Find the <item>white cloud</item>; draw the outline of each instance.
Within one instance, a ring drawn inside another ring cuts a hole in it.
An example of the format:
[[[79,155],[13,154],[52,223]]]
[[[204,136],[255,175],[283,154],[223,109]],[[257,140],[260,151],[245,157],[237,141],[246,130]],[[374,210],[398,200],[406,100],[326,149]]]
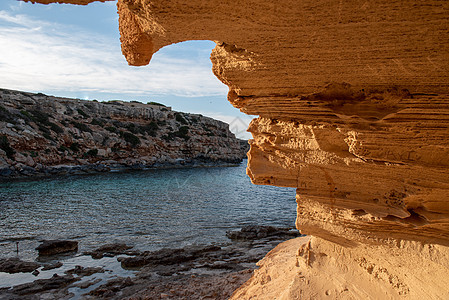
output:
[[[180,59],[166,54],[161,51],[155,54],[150,66],[137,68],[128,66],[121,52],[119,42],[91,32],[82,31],[78,28],[33,19],[28,16],[0,11],[0,86],[6,88],[33,91],[67,91],[107,93],[148,94],[153,94],[184,96],[202,96],[223,95],[227,93],[227,88],[212,75],[210,63],[206,62],[200,62],[187,58]]]

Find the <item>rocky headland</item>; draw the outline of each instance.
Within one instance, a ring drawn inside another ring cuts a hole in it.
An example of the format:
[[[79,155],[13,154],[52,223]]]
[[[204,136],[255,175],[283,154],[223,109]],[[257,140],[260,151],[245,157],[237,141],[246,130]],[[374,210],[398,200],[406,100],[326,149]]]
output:
[[[204,116],[173,111],[169,107],[153,102],[146,103],[117,101],[101,102],[56,97],[10,90],[0,89],[0,178],[32,177],[59,174],[81,174],[97,172],[169,167],[229,165],[239,163],[246,155],[247,142],[238,139],[229,130],[229,124]]]

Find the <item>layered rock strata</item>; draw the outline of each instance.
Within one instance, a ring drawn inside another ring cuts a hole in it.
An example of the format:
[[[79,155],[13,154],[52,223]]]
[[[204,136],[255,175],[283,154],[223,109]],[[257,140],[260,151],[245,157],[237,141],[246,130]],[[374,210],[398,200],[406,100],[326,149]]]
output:
[[[449,269],[447,263],[449,236],[449,174],[448,169],[449,147],[449,4],[444,1],[299,1],[285,0],[276,2],[261,0],[239,2],[211,0],[203,1],[118,0],[123,53],[131,65],[143,65],[149,62],[152,54],[165,45],[195,39],[214,40],[217,44],[211,55],[214,74],[230,88],[228,99],[236,107],[246,113],[260,116],[248,127],[253,136],[249,153],[248,174],[254,183],[297,188],[298,214],[297,225],[302,233],[313,235],[305,247],[293,241],[278,247],[286,256],[270,254],[258,274],[235,294],[235,299],[364,298],[420,298],[441,299],[449,297]],[[329,284],[323,284],[320,273],[326,274]],[[263,271],[270,276],[259,277]],[[268,284],[280,281],[285,284]],[[306,256],[306,263],[299,262]]]
[[[177,112],[157,103],[124,102],[120,101],[100,102],[64,98],[0,89],[0,178],[57,174],[66,173],[73,174],[126,169],[138,169],[154,167],[173,167],[238,163],[245,155],[245,150],[240,141],[229,130],[229,124],[200,115]]]

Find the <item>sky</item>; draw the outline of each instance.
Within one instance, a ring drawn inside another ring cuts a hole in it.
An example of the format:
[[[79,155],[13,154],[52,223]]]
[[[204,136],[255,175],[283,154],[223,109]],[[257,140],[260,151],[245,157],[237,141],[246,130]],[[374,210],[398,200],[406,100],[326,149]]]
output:
[[[41,5],[12,0],[0,0],[0,88],[42,93],[56,96],[105,101],[109,100],[140,101],[145,103],[151,101],[160,102],[178,111],[203,114],[229,123],[231,129],[237,137],[247,139],[252,137],[246,130],[252,117],[245,115],[231,105],[226,99],[228,88],[213,75],[210,54],[215,44],[211,41],[190,41],[167,46],[155,53],[149,65],[142,67],[130,67],[121,53],[118,28],[118,18],[115,2],[93,3],[86,6],[59,4]]]

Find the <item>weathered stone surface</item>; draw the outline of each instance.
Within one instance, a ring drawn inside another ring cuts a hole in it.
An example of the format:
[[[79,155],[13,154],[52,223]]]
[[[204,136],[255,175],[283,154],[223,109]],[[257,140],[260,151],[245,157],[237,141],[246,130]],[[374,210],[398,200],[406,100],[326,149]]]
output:
[[[19,285],[13,287],[11,291],[12,294],[21,295],[21,296],[26,295],[31,295],[42,292],[56,289],[60,289],[78,280],[79,280],[71,275],[59,276],[55,274],[49,279],[40,279],[33,282]]]
[[[51,264],[45,265],[42,269],[42,271],[45,271],[59,268],[64,265],[62,264],[64,263],[59,262],[56,262]]]
[[[93,259],[99,259],[105,256],[115,256],[120,254],[124,254],[128,252],[127,250],[131,249],[134,247],[121,243],[114,243],[112,244],[107,244],[100,247],[90,252],[86,252],[83,254],[87,255],[91,255]]]
[[[0,259],[0,272],[4,272],[12,274],[21,272],[26,273],[32,272],[41,266],[38,263],[32,262],[23,261],[18,258],[8,258],[6,259]]]
[[[292,231],[291,228],[282,228],[270,226],[252,225],[248,225],[237,231],[228,231],[226,234],[227,237],[232,240],[254,240],[266,238],[271,237],[278,239],[282,237],[296,237],[300,234],[296,231]]]
[[[447,264],[449,240],[449,7],[446,1],[405,2],[401,1],[272,1],[260,0],[240,2],[211,0],[203,1],[119,0],[120,28],[124,54],[131,64],[140,65],[146,63],[154,52],[166,45],[188,40],[214,40],[217,44],[211,55],[214,74],[230,88],[228,100],[243,112],[260,116],[251,123],[249,130],[253,135],[249,156],[248,173],[254,183],[297,188],[298,213],[297,226],[303,233],[314,235],[307,247],[290,241],[268,257],[263,268],[235,297],[264,299],[331,298],[447,298],[449,282]]]
[[[101,267],[83,267],[78,265],[73,269],[71,269],[65,272],[67,275],[71,275],[75,274],[79,276],[89,276],[96,273],[103,273],[106,271]]]
[[[210,245],[212,246],[200,247],[202,246],[195,247],[195,246],[183,248],[171,249],[162,249],[157,251],[151,252],[147,252],[135,257],[123,257],[118,259],[121,263],[122,267],[127,268],[135,268],[149,265],[153,266],[162,265],[170,265],[179,264],[190,261],[202,256],[206,253],[214,251],[220,250],[220,247]]]
[[[169,299],[228,299],[234,290],[249,278],[250,271],[257,267],[255,263],[263,257],[275,245],[289,238],[281,234],[275,242],[269,237],[256,241],[234,242],[230,245],[224,245],[220,247],[212,245],[206,246],[189,246],[177,249],[163,249],[152,252],[144,252],[134,257],[122,257],[117,259],[125,266],[141,269],[135,278],[121,278],[112,280],[90,292],[89,295],[102,299],[134,299],[138,298],[151,299],[157,299],[161,297]]]
[[[64,253],[77,251],[78,249],[78,242],[74,241],[58,240],[47,240],[42,242],[42,244],[37,247],[38,252],[40,256],[49,256]]]
[[[94,296],[98,299],[111,299],[116,293],[118,291],[124,288],[132,286],[134,284],[133,280],[129,277],[125,278],[119,278],[108,281],[108,283],[101,286],[90,292],[89,291],[89,295]]]
[[[111,298],[111,291],[115,285],[121,287],[119,282],[109,286],[102,286],[90,294],[102,299],[125,299],[129,300],[136,299],[170,299],[174,300],[181,299],[204,299],[227,300],[235,289],[246,281],[250,276],[251,272],[248,270],[238,272],[218,274],[214,276],[201,275],[197,276],[180,276],[174,281],[168,278],[163,277],[155,278],[150,282],[146,282],[142,289],[142,284],[134,283],[134,286],[130,286],[117,296]],[[123,279],[124,283],[126,283],[126,279]],[[132,283],[129,279],[128,284]]]

